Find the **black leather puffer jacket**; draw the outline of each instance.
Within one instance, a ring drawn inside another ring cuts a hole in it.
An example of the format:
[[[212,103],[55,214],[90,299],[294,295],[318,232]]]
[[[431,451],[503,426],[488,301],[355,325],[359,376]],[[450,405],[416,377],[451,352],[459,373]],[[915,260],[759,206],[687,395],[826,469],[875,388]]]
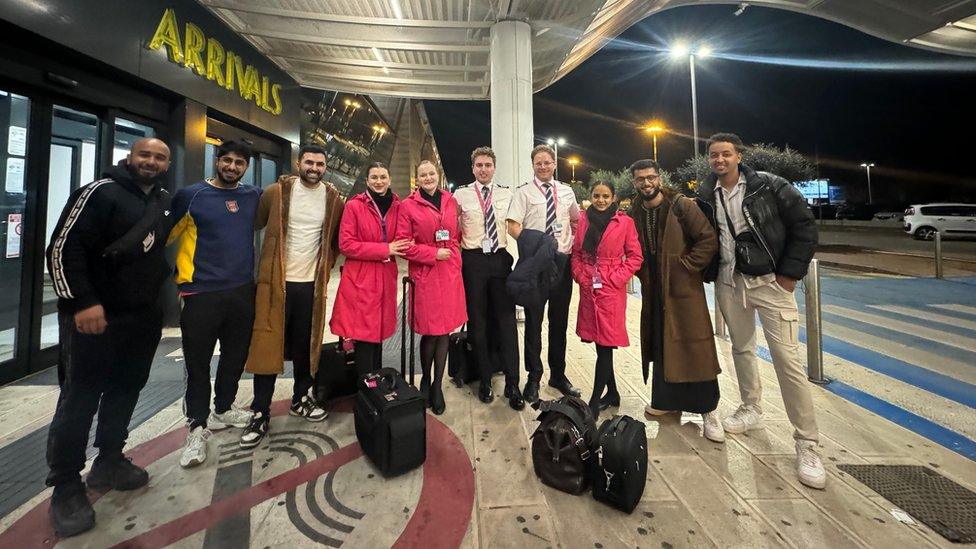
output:
[[[814,216],[800,192],[784,178],[765,172],[758,172],[741,163],[739,169],[746,179],[746,191],[742,205],[746,220],[760,244],[772,257],[776,273],[799,281],[806,275],[809,264],[815,253],[818,240],[818,231]],[[699,186],[697,200],[717,232],[715,187],[717,183],[717,175],[711,173]],[[710,281],[714,279],[720,254],[716,254],[712,265],[705,272],[709,274]]]

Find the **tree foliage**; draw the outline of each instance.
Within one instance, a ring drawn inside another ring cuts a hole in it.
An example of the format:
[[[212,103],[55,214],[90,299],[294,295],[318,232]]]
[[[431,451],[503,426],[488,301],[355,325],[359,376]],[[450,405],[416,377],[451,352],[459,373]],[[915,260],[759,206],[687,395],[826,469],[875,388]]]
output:
[[[743,154],[743,163],[758,171],[766,171],[784,178],[793,183],[814,179],[816,175],[816,169],[813,163],[806,157],[794,149],[787,147],[782,149],[772,144],[760,143],[747,147]],[[689,159],[675,172],[675,178],[681,188],[694,190],[697,184],[710,174],[710,169],[705,155]]]

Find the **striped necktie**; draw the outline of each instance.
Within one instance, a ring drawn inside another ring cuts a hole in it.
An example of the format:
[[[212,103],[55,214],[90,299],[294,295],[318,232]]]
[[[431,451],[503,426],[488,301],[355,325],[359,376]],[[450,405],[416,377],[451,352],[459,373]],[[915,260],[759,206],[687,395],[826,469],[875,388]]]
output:
[[[556,219],[556,211],[554,198],[553,194],[554,190],[550,183],[543,183],[543,188],[545,189],[546,199],[546,233],[550,235],[554,235],[554,227]]]
[[[487,236],[491,242],[491,252],[493,253],[498,250],[499,246],[497,230],[497,225],[492,203],[490,197],[490,191],[488,187],[482,187],[482,195],[486,205],[485,218],[485,231]]]

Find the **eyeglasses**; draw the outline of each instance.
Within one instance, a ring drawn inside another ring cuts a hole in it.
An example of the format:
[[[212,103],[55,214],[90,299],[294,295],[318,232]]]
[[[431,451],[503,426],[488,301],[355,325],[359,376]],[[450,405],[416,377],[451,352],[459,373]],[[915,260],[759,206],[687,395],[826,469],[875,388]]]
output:
[[[660,179],[660,175],[650,175],[652,176],[640,177],[636,177],[634,180],[635,184],[640,185],[657,181]]]

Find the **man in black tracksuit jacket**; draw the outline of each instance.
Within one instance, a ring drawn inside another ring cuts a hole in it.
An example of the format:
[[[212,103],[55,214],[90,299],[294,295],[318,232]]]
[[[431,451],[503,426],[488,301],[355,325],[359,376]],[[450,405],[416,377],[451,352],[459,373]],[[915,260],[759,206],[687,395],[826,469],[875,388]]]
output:
[[[128,426],[140,392],[147,380],[154,353],[161,337],[162,315],[157,303],[160,287],[171,271],[164,254],[169,225],[170,194],[160,186],[171,161],[169,149],[160,139],[146,138],[135,143],[127,158],[105,172],[103,178],[80,188],[71,194],[52,236],[47,253],[48,268],[57,294],[62,361],[59,365],[60,396],[48,437],[47,459],[50,470],[46,484],[54,487],[50,515],[56,533],[60,538],[84,532],[94,526],[94,513],[79,475],[85,464],[88,436],[95,413],[99,414],[94,446],[100,451],[87,478],[89,488],[131,490],[146,485],[149,474],[125,459],[122,452],[128,433]]]

